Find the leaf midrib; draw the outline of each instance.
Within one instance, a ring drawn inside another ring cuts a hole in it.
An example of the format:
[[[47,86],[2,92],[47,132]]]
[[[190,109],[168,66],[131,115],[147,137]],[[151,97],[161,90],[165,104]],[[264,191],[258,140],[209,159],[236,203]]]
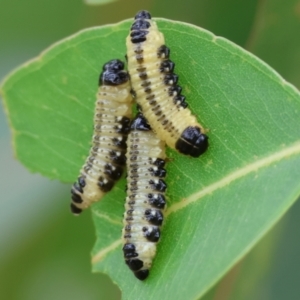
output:
[[[195,202],[200,200],[207,195],[211,194],[217,190],[222,188],[243,177],[249,174],[265,167],[269,166],[274,163],[290,157],[297,154],[300,154],[300,142],[299,142],[283,149],[270,155],[258,160],[239,169],[231,173],[214,183],[198,191],[186,198],[170,206],[167,211],[165,215],[167,220],[170,214],[174,213],[179,210],[183,209]],[[109,253],[114,250],[121,245],[121,239],[115,241],[108,246],[103,248],[92,257],[92,264],[95,264],[99,262]]]

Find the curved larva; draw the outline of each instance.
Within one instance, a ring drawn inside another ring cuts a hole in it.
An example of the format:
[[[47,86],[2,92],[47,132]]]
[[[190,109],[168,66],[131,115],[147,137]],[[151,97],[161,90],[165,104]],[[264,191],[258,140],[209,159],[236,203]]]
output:
[[[158,136],[174,149],[176,149],[181,153],[197,157],[203,153],[208,147],[208,137],[203,133],[204,131],[202,127],[198,122],[195,116],[191,114],[184,97],[181,93],[181,87],[177,85],[178,77],[173,72],[175,65],[169,58],[170,50],[165,45],[164,35],[159,31],[155,22],[151,19],[151,15],[146,11],[139,11],[136,16],[129,35],[126,40],[128,68],[131,79],[132,87],[136,95],[136,100],[149,123]]]
[[[156,250],[156,245],[160,237],[160,230],[163,220],[163,213],[166,203],[164,194],[167,186],[163,179],[167,175],[164,168],[165,160],[165,143],[158,138],[153,132],[142,114],[138,114],[132,123],[131,127],[131,131],[128,137],[127,168],[128,172],[127,179],[127,194],[125,206],[123,235],[123,250],[125,261],[128,266],[133,272],[138,279],[143,280],[148,276]]]
[[[127,72],[125,71],[123,62],[116,60],[112,60],[105,64],[99,79],[99,88],[95,107],[94,124],[94,133],[90,153],[80,172],[80,175],[72,187],[71,192],[72,196],[71,211],[75,214],[79,214],[82,210],[88,208],[92,203],[101,199],[105,193],[111,190],[115,182],[121,177],[125,164],[126,143],[127,137],[130,127],[130,120],[132,116],[132,97],[130,91],[129,77]]]

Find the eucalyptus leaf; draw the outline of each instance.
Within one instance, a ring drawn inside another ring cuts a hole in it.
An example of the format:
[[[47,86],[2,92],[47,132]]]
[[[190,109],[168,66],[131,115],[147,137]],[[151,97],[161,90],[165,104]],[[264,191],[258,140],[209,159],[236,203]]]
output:
[[[119,1],[117,0],[84,0],[85,3],[89,5],[100,5],[107,4],[109,3]]]
[[[96,228],[97,240],[92,253],[93,271],[107,273],[122,289],[124,299],[198,299],[232,267],[270,229],[295,201],[300,193],[300,121],[300,93],[264,63],[251,54],[223,38],[218,37],[200,28],[180,22],[158,19],[158,26],[165,35],[167,45],[171,48],[171,59],[176,62],[176,73],[180,75],[179,81],[190,108],[204,127],[209,130],[210,147],[204,155],[197,159],[182,156],[172,150],[168,150],[168,209],[157,254],[149,278],[144,282],[138,281],[124,264],[121,248],[121,235],[123,207],[125,195],[125,179],[121,180],[113,190],[91,208]],[[12,130],[16,156],[32,171],[41,173],[48,177],[70,182],[75,180],[88,152],[91,138],[94,103],[99,73],[103,63],[113,58],[125,58],[125,39],[132,21],[125,21],[119,24],[86,30],[55,45],[33,61],[23,66],[8,77],[1,88]]]

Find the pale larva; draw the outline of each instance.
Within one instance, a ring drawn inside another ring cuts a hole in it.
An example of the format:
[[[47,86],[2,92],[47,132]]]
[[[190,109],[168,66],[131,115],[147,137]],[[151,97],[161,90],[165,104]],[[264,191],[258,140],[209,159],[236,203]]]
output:
[[[136,100],[149,123],[158,136],[168,144],[171,148],[176,149],[181,153],[197,157],[203,153],[208,147],[208,137],[203,133],[204,131],[202,127],[198,122],[195,116],[191,114],[184,97],[181,93],[181,87],[177,85],[178,77],[173,72],[175,65],[169,58],[170,50],[165,45],[164,35],[159,31],[155,22],[151,19],[151,15],[146,11],[139,11],[135,17],[135,21],[131,27],[131,31],[126,40],[127,52],[128,69],[131,79],[132,88],[136,96]]]
[[[125,261],[128,266],[133,272],[138,279],[143,280],[148,276],[151,265],[156,252],[156,245],[160,238],[160,230],[163,220],[163,211],[166,206],[166,202],[164,194],[167,186],[163,179],[167,175],[164,168],[165,162],[165,143],[158,138],[153,132],[143,115],[139,113],[132,123],[130,133],[128,137],[127,166],[128,173],[127,178],[127,194],[125,206],[123,235],[123,250]]]
[[[130,126],[130,121],[132,114],[132,97],[130,93],[129,75],[124,69],[124,64],[119,60],[111,60],[103,66],[103,70],[99,79],[99,87],[95,109],[94,122],[94,133],[90,153],[80,172],[78,179],[74,184],[71,190],[72,197],[71,210],[74,214],[78,215],[81,211],[102,198],[106,192],[110,191],[115,183],[121,176],[125,165],[126,141]]]

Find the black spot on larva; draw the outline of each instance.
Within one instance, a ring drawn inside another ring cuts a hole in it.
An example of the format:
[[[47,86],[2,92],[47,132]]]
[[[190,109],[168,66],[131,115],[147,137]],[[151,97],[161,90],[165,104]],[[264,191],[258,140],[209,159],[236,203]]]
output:
[[[175,63],[170,60],[166,60],[162,62],[160,66],[159,70],[164,73],[172,73],[174,71]]]
[[[126,225],[125,227],[125,231],[129,232],[130,230],[131,232],[132,227],[131,229],[131,225]]]
[[[118,180],[121,176],[123,172],[123,167],[117,166],[113,166],[110,164],[106,164],[104,168],[104,173],[109,176],[109,178],[115,181]]]
[[[113,162],[117,164],[121,165],[125,164],[126,160],[126,158],[124,152],[119,151],[117,152],[113,150],[111,151],[110,152],[110,157]]]
[[[131,89],[131,91],[130,92],[133,97],[136,98],[136,94],[135,90]]]
[[[126,82],[129,80],[129,76],[127,72],[125,71],[124,70],[124,64],[122,61],[118,60],[111,60],[111,61],[104,65],[102,73],[100,74],[99,81],[99,85],[117,86]]]
[[[188,107],[188,103],[184,102],[180,104],[181,107],[185,109],[186,108]]]
[[[114,181],[110,180],[111,179],[103,178],[101,175],[98,180],[97,184],[99,187],[101,191],[105,192],[105,193],[109,191],[113,188],[114,184]]]
[[[73,184],[73,188],[77,191],[81,193],[83,193],[83,189],[82,188],[79,184],[78,181]]]
[[[157,180],[150,180],[149,183],[153,189],[157,191],[164,192],[166,190],[167,186],[165,182],[163,180],[159,179]]]
[[[164,195],[162,194],[150,194],[152,193],[148,194],[149,203],[154,207],[161,209],[165,209],[164,208],[166,204],[166,201]]]
[[[127,133],[131,130],[130,129],[129,125],[116,125],[115,128],[116,132],[120,134],[129,134]]]
[[[135,16],[135,19],[149,19],[149,20],[151,19],[151,15],[148,11],[144,10],[139,11]]]
[[[149,270],[148,269],[145,269],[141,270],[134,272],[135,277],[140,280],[144,280],[148,277],[149,273]]]
[[[72,203],[70,205],[71,212],[76,215],[79,215],[82,211],[83,210],[77,207]]]
[[[152,164],[161,168],[165,166],[165,160],[158,158],[156,160],[152,162]]]
[[[168,90],[168,92],[169,96],[173,96],[180,95],[182,90],[183,89],[179,86],[175,85],[174,86],[170,86]]]
[[[140,46],[136,46],[135,50],[134,48],[134,53],[139,54],[143,53],[144,51],[144,49]]]
[[[151,128],[144,116],[140,113],[139,113],[135,119],[133,121],[131,125],[131,130],[148,131],[152,130],[151,129]]]
[[[95,158],[94,156],[90,156],[88,159],[89,162],[92,163],[94,163],[92,162],[96,159]]]
[[[78,178],[78,182],[81,187],[85,187],[86,183],[85,178],[81,176],[81,177]]]
[[[180,103],[178,104],[182,106],[185,102],[185,98],[186,100],[185,96],[181,95],[177,95],[179,96],[175,96],[173,99],[173,100],[175,104]]]
[[[158,57],[161,58],[167,58],[165,59],[169,58],[170,53],[170,49],[167,46],[163,45],[159,47],[157,53]]]
[[[145,227],[143,228],[145,239],[146,237],[148,241],[153,242],[158,242],[160,238],[160,231],[159,227],[155,226],[151,226],[149,227]]]
[[[137,61],[137,62],[141,64],[143,62],[144,58],[143,54],[137,54],[135,57]]]
[[[193,157],[198,157],[205,152],[208,146],[208,138],[205,134],[201,133],[201,131],[199,127],[195,127],[189,126],[183,132],[178,140],[175,145],[176,149],[181,153],[190,155]]]
[[[149,87],[147,87],[144,89],[145,93],[149,93],[148,94],[152,92],[151,88]]]
[[[157,105],[157,101],[155,100],[150,100],[149,103],[152,107],[153,106]]]
[[[147,87],[151,85],[151,81],[143,81],[141,84],[142,87]]]
[[[78,203],[79,204],[83,202],[83,201],[80,195],[76,193],[75,189],[74,191],[75,187],[73,186],[71,190],[71,199],[72,199],[74,203]]]
[[[142,268],[143,266],[143,261],[142,261],[138,259],[129,259],[125,260],[125,262],[132,271],[136,271]]]
[[[139,255],[136,253],[136,249],[134,244],[130,243],[126,243],[123,247],[123,251],[125,259],[126,258],[131,258],[136,257]]]
[[[122,136],[124,137],[112,138],[112,140],[113,144],[117,147],[121,149],[126,149],[127,146],[126,141],[127,140],[126,137]]]
[[[133,30],[147,29],[151,26],[150,24],[147,20],[143,19],[138,19],[140,20],[136,20],[133,24],[132,23],[131,30]]]
[[[179,77],[178,76],[178,75],[170,73],[171,74],[167,74],[164,76],[164,80],[163,80],[166,85],[176,85],[177,82]]]
[[[140,74],[139,72],[139,76],[142,80],[146,80],[148,76],[147,73],[148,72],[141,72]]]
[[[153,94],[149,95],[146,97],[146,100],[150,100],[149,101],[154,99],[155,97],[155,95]]]
[[[163,177],[167,176],[166,175],[166,170],[162,168],[157,168],[156,170],[152,168],[149,168],[150,173],[151,171],[152,176],[164,178]]]
[[[128,210],[127,210],[126,214],[128,215],[132,215],[134,211],[134,209],[130,209]]]
[[[140,43],[146,41],[146,37],[149,32],[149,31],[144,30],[142,31],[133,31],[130,33],[131,41],[132,43],[137,44],[135,43]]]
[[[124,125],[129,125],[131,121],[128,117],[120,117],[122,118],[116,117],[116,122],[121,124]]]
[[[87,173],[88,173],[91,168],[91,165],[88,165],[88,164],[84,166],[84,172]]]
[[[147,221],[151,224],[159,226],[162,225],[163,219],[163,215],[161,211],[156,209],[148,209],[146,210],[145,211],[145,216]]]

